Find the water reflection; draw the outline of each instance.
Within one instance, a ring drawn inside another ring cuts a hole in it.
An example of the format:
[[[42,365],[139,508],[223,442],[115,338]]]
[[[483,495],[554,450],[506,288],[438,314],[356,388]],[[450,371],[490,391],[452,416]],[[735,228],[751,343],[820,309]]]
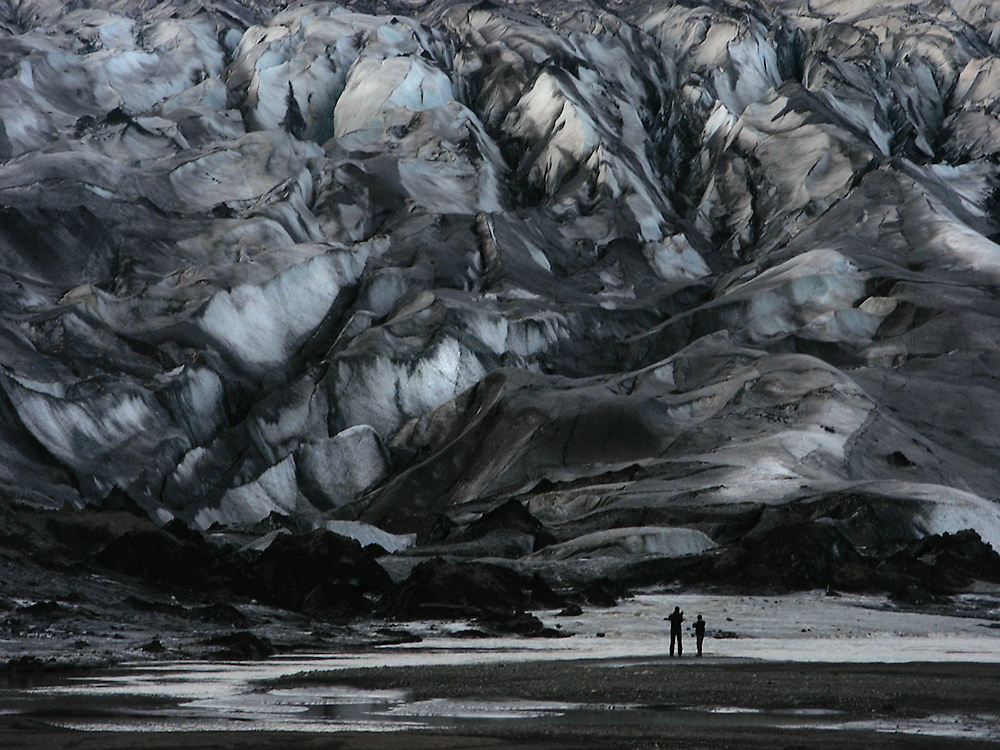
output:
[[[274,688],[261,687],[277,677],[317,671],[328,663],[323,660],[279,660],[263,663],[182,663],[140,667],[110,673],[74,676],[56,684],[51,676],[36,676],[40,682],[8,683],[0,689],[0,712],[41,720],[68,729],[126,731],[358,731],[389,732],[436,729],[468,729],[484,723],[531,722],[536,728],[557,729],[570,726],[635,727],[773,728],[835,730],[848,729],[1000,740],[1000,716],[953,716],[906,720],[857,719],[841,712],[810,710],[765,710],[735,706],[698,706],[591,704],[528,700],[418,699],[408,690],[365,690],[343,685],[321,684]]]

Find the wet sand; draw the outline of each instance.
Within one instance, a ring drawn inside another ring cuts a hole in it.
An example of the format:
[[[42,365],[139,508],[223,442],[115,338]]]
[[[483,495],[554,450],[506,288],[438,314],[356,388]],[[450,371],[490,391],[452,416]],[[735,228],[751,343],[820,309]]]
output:
[[[283,748],[363,750],[495,748],[499,750],[593,748],[863,748],[955,748],[1000,747],[1000,742],[977,737],[929,737],[916,728],[925,717],[996,715],[1000,712],[1000,668],[992,664],[812,664],[686,658],[678,660],[605,660],[340,670],[281,679],[276,686],[297,687],[332,684],[369,689],[404,688],[416,699],[450,698],[551,700],[592,704],[642,704],[644,710],[628,712],[628,719],[586,718],[554,726],[528,721],[482,721],[448,730],[426,730],[383,733],[343,732],[306,733],[266,732],[83,733],[54,729],[42,714],[29,717],[0,716],[0,746],[3,750],[137,748],[160,750],[187,748],[250,749]],[[907,726],[911,732],[876,732],[872,729],[820,728],[804,720],[804,727],[770,726],[749,708],[813,716],[829,711],[833,725],[879,720],[884,727]],[[747,711],[718,713],[691,711],[690,719],[676,720],[676,708],[739,708]]]

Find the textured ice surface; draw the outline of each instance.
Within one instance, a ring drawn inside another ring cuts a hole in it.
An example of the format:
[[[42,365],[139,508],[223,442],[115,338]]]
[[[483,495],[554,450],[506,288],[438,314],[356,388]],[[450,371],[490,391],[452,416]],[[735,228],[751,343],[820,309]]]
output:
[[[703,552],[716,546],[714,542],[702,532],[690,529],[676,528],[641,527],[630,528],[626,527],[582,535],[570,541],[548,547],[535,555],[547,559],[562,559],[584,556],[624,554],[640,555],[645,554],[674,557]]]
[[[386,452],[373,428],[368,425],[359,425],[347,429],[330,438],[305,444],[299,447],[296,453],[295,463],[302,490],[318,508],[325,509],[352,502],[367,490],[381,481],[388,475],[391,465]]]
[[[0,486],[6,495],[46,507],[99,502],[117,487],[162,519],[249,524],[275,511],[363,524],[402,537],[466,523],[513,498],[546,524],[560,543],[548,555],[675,554],[725,540],[736,513],[855,492],[902,539],[970,527],[1000,546],[996,498],[1000,410],[996,159],[1000,151],[998,27],[989,1],[960,4],[752,2],[744,6],[621,2],[600,10],[554,0],[541,13],[520,3],[408,5],[382,15],[363,2],[150,4],[96,1],[86,7],[41,1],[0,6]],[[860,538],[861,524],[833,519]]]
[[[273,512],[286,515],[294,515],[308,507],[300,508],[300,498],[293,459],[289,457],[269,469],[252,481],[227,491],[216,507],[203,509],[195,516],[195,522],[202,528],[207,528],[216,522],[224,524],[252,524],[265,518]]]

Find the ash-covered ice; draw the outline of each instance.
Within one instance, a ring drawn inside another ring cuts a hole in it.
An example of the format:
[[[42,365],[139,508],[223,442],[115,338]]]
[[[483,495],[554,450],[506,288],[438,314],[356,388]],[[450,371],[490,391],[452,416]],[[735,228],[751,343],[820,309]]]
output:
[[[234,592],[252,597],[254,560],[275,538],[322,529],[347,531],[400,582],[424,556],[490,560],[571,588],[608,580],[726,584],[729,570],[749,588],[842,586],[934,598],[994,575],[976,538],[1000,550],[1000,301],[1000,167],[1000,19],[992,2],[652,2],[324,2],[0,0],[0,477],[6,545],[31,559],[55,553],[89,566],[120,527],[91,519],[97,508],[183,524],[212,538]],[[807,558],[823,562],[797,578],[751,571]],[[928,536],[952,551],[944,569],[913,546]]]

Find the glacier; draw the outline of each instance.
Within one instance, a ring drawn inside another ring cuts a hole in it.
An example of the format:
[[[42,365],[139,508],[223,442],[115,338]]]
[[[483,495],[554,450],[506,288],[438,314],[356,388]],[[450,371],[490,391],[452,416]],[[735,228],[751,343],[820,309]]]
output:
[[[841,534],[860,550],[971,530],[1000,552],[1000,303],[1000,22],[990,1],[857,3],[760,0],[677,3],[497,0],[493,2],[146,0],[0,0],[0,503],[12,513],[135,506],[161,526],[176,521],[240,549],[269,532],[324,529],[380,549],[399,568],[435,555],[547,570],[603,555],[617,562],[714,554],[794,517]],[[512,501],[525,513],[503,523],[491,515]]]

